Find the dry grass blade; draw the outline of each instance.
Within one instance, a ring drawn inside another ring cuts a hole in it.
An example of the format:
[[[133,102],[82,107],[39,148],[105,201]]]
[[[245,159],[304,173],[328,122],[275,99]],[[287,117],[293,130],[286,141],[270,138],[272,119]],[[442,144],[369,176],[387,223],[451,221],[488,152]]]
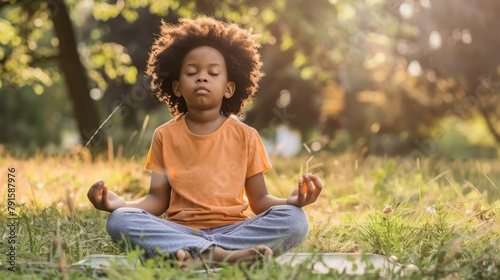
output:
[[[80,152],[80,154],[83,152],[91,142],[97,134],[108,121],[114,114],[123,104],[123,102],[120,103],[120,104],[116,106],[116,107],[110,114],[102,123],[95,132],[90,138],[87,142],[82,149],[82,152]]]

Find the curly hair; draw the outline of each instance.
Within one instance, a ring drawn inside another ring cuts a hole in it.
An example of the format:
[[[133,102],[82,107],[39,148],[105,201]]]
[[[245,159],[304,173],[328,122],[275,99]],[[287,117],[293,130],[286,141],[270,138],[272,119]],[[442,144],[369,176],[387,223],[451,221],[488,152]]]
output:
[[[208,17],[199,17],[195,19],[180,18],[177,25],[162,22],[160,35],[155,41],[152,46],[148,62],[146,73],[151,78],[151,89],[158,100],[167,103],[173,116],[186,114],[188,109],[184,98],[175,96],[172,87],[172,83],[179,80],[180,71],[183,59],[190,50],[202,46],[209,46],[215,48],[223,55],[228,75],[228,81],[235,82],[235,91],[232,97],[228,99],[224,98],[220,110],[221,114],[228,116],[232,114],[242,115],[243,107],[251,101],[258,88],[258,82],[263,75],[260,69],[262,65],[259,51],[258,35],[253,34],[251,30],[242,29],[237,24],[224,22]]]

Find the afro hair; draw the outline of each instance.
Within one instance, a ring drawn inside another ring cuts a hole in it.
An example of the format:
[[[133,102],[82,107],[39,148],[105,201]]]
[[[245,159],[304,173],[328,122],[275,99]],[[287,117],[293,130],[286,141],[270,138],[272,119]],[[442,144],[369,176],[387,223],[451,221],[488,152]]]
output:
[[[200,46],[209,46],[215,48],[223,55],[228,73],[228,80],[235,83],[235,91],[232,97],[228,99],[224,99],[220,110],[221,114],[228,116],[232,114],[241,116],[244,106],[251,101],[258,88],[258,82],[263,75],[260,69],[262,64],[259,52],[260,45],[258,41],[259,36],[252,33],[252,29],[246,30],[233,23],[227,23],[208,17],[199,17],[194,19],[180,18],[178,24],[170,24],[162,22],[160,34],[153,44],[151,49],[146,72],[147,76],[151,77],[151,89],[158,100],[167,103],[173,116],[186,114],[188,109],[184,98],[175,96],[172,87],[172,83],[179,80],[182,61],[189,51]]]

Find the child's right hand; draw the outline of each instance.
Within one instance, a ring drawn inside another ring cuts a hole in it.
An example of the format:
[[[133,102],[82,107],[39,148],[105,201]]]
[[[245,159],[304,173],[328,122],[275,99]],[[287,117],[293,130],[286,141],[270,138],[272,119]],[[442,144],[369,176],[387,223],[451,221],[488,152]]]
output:
[[[124,200],[108,189],[105,185],[104,181],[101,180],[92,185],[87,194],[87,196],[90,201],[96,209],[111,212],[121,207],[127,206]]]

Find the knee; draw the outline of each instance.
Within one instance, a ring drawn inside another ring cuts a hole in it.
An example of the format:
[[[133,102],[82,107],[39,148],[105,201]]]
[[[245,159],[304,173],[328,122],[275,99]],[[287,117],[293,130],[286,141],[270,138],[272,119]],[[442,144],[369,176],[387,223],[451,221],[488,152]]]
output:
[[[132,221],[130,220],[137,214],[143,212],[143,211],[139,209],[131,208],[123,207],[125,208],[120,208],[113,211],[108,218],[106,225],[106,228],[108,233],[115,242],[122,235],[127,233]]]
[[[309,227],[307,216],[305,212],[301,208],[291,205],[283,205],[275,208],[275,210],[279,212],[283,219],[287,223],[288,227],[292,234],[296,236],[300,239],[305,239],[308,233]]]

